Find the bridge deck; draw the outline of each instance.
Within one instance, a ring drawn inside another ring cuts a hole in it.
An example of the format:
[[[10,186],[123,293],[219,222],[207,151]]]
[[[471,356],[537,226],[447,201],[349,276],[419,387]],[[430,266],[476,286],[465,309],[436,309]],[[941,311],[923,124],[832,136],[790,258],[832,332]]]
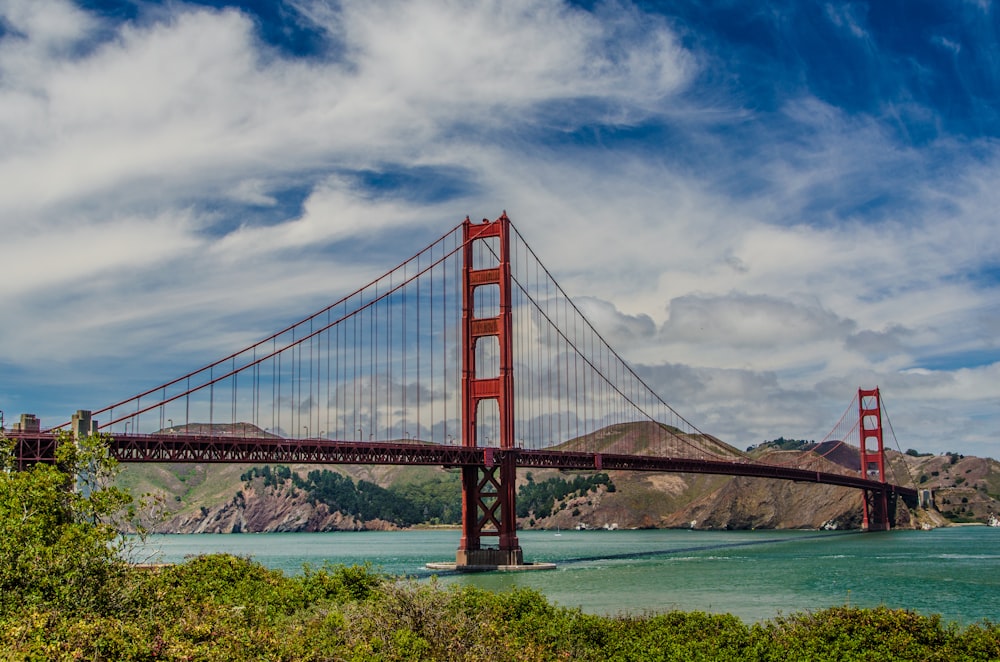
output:
[[[917,499],[917,489],[852,476],[742,460],[735,461],[701,458],[689,458],[520,449],[504,450],[493,447],[469,447],[423,443],[402,443],[339,441],[320,439],[296,439],[178,434],[115,435],[110,446],[111,455],[122,463],[271,463],[463,466],[496,466],[504,454],[514,453],[517,467],[574,470],[611,470],[677,473],[696,473],[754,477],[826,484],[873,491],[884,491],[901,496],[909,502]],[[48,433],[7,433],[16,443],[15,454],[21,464],[54,461],[56,437]]]

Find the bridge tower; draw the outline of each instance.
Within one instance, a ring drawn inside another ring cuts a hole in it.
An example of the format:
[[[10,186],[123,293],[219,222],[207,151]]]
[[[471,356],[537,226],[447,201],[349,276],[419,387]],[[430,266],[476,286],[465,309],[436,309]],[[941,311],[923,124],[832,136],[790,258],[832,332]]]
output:
[[[515,486],[516,476],[514,429],[513,336],[511,276],[510,222],[505,212],[496,220],[473,224],[467,217],[463,225],[464,246],[463,268],[462,359],[462,445],[468,447],[481,447],[477,438],[481,404],[495,402],[499,423],[499,447],[483,448],[483,465],[463,467],[462,481],[463,497],[462,534],[456,557],[457,567],[496,566],[518,566],[524,563],[516,532]],[[477,364],[477,345],[482,342],[493,344],[498,356],[499,374],[486,376]],[[476,265],[474,259],[476,243],[496,237],[492,245],[499,244],[497,260],[488,266]],[[477,308],[477,291],[481,288],[493,288],[499,299],[497,314],[489,316]],[[496,540],[495,546],[484,547],[483,538]]]
[[[870,390],[858,389],[860,443],[860,458],[862,477],[887,485],[885,467],[880,392],[878,387]],[[895,498],[890,496],[888,488],[879,490],[863,490],[863,528],[869,531],[882,531],[890,529],[891,521],[895,508]]]

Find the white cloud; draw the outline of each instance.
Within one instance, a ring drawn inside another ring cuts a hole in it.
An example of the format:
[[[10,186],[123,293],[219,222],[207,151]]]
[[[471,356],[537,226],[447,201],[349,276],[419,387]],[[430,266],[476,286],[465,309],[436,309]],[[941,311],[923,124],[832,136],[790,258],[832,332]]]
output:
[[[226,195],[231,200],[257,206],[266,207],[270,207],[277,204],[277,199],[272,195],[268,193],[268,185],[266,181],[257,178],[242,180],[232,187]]]
[[[882,331],[864,330],[848,336],[846,343],[848,348],[861,352],[873,360],[880,355],[892,354],[902,351],[904,347],[904,339],[913,333],[897,323]]]
[[[868,38],[868,34],[861,21],[856,15],[856,13],[863,11],[859,6],[853,3],[837,4],[825,4],[825,10],[828,17],[833,24],[840,28],[846,29],[854,37],[858,39],[864,39]]]
[[[764,295],[750,295],[735,292],[725,296],[713,297],[690,295],[673,299],[669,305],[670,315],[662,334],[672,342],[700,342],[724,345],[737,348],[750,347],[773,347],[785,344],[798,344],[831,338],[840,338],[855,326],[813,303],[797,303]]]
[[[496,3],[479,7],[345,2],[333,29],[348,37],[347,60],[292,60],[261,46],[251,20],[238,12],[177,7],[143,22],[118,26],[112,39],[105,39],[106,25],[67,3],[52,4],[43,13],[36,2],[9,2],[2,5],[4,20],[19,33],[0,42],[0,134],[5,148],[0,153],[0,221],[8,269],[19,276],[3,281],[0,302],[5,313],[27,323],[2,331],[6,361],[59,364],[81,357],[133,353],[228,350],[227,342],[248,342],[255,330],[229,330],[224,320],[236,313],[288,318],[367,281],[388,265],[357,265],[364,256],[343,256],[335,263],[313,253],[320,248],[396,225],[441,227],[458,221],[466,210],[372,200],[338,175],[315,178],[313,172],[454,161],[455,152],[470,150],[467,128],[504,132],[521,125],[548,121],[544,104],[583,98],[625,100],[631,117],[684,82],[688,64],[667,30],[649,30],[627,15],[608,27],[588,14],[548,3]],[[272,207],[277,201],[273,187],[292,180],[303,172],[309,193],[301,214],[259,226],[241,223],[218,239],[212,229],[220,220],[217,200]],[[631,49],[609,48],[610,30],[631,30],[637,40]],[[582,123],[605,111],[599,104],[576,119]],[[207,337],[201,342],[186,337],[195,328]],[[66,320],[71,318],[74,332],[66,339]],[[458,160],[483,170],[483,161]]]
[[[33,56],[64,55],[86,37],[89,31],[97,27],[98,21],[94,20],[91,15],[81,10],[68,0],[54,0],[44,3],[13,0],[1,0],[0,5],[0,13],[8,27],[15,35],[19,52]]]
[[[955,41],[942,36],[935,36],[931,38],[931,42],[948,51],[954,55],[959,55],[961,51],[961,44]]]
[[[858,385],[889,384],[906,403],[956,400],[973,413],[992,394],[995,365],[949,370],[911,370],[927,357],[993,347],[995,285],[971,276],[999,262],[1000,236],[997,145],[982,140],[974,150],[944,138],[922,150],[900,146],[881,117],[852,116],[815,98],[801,97],[780,107],[781,131],[761,127],[756,111],[710,95],[687,94],[698,79],[699,55],[685,50],[667,23],[622,3],[607,4],[592,14],[557,2],[300,2],[295,5],[335,43],[330,53],[296,60],[260,42],[251,19],[237,11],[171,5],[142,22],[109,25],[67,2],[0,1],[0,13],[15,32],[0,39],[0,233],[8,277],[0,282],[0,310],[24,323],[0,327],[0,362],[16,365],[45,360],[56,374],[79,356],[147,356],[163,348],[208,360],[329,302],[393,266],[342,246],[364,238],[390,245],[401,229],[425,229],[427,242],[468,214],[495,216],[505,207],[522,233],[579,305],[622,354],[655,374],[664,396],[704,430],[753,444],[768,435],[819,437],[802,428],[829,414],[829,397],[850,398]],[[463,173],[469,184],[446,202],[373,195],[349,173],[425,167]],[[685,147],[709,165],[693,172],[671,155],[602,144],[599,132],[659,122],[685,133]],[[827,9],[830,20],[860,39],[867,36],[854,8]],[[898,199],[873,221],[858,210],[888,191]],[[946,427],[930,421],[916,435],[933,445]],[[756,140],[748,155],[722,149],[727,140]],[[282,207],[282,190],[301,190],[302,208]],[[265,224],[238,215],[244,207],[273,214]],[[581,145],[571,137],[584,126],[598,137]],[[968,443],[985,444],[988,435],[969,428]],[[799,398],[795,413],[776,403]],[[399,245],[399,261],[417,246]]]
[[[633,346],[645,343],[656,333],[655,325],[650,317],[646,315],[629,315],[619,312],[611,303],[590,297],[582,296],[576,298],[574,302],[586,319],[607,334],[605,338],[612,347],[624,347]]]

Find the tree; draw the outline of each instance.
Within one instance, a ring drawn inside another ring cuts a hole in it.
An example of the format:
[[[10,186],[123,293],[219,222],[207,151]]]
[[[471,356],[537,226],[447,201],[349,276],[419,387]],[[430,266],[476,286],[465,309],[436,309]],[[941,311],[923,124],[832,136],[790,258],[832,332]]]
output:
[[[59,437],[55,464],[36,464],[23,471],[15,470],[13,443],[0,436],[0,618],[22,607],[39,606],[75,611],[99,611],[111,609],[117,604],[122,586],[120,580],[125,570],[124,552],[128,540],[117,532],[115,517],[128,511],[133,499],[124,491],[109,484],[117,469],[117,463],[107,453],[107,436],[94,436],[75,441],[66,433]]]

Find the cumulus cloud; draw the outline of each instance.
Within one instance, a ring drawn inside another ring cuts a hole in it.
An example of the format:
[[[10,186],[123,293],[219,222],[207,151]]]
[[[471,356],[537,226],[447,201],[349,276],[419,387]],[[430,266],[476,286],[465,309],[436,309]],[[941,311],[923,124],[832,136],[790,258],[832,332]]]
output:
[[[619,347],[639,345],[648,341],[656,333],[655,324],[648,315],[630,315],[622,313],[609,302],[586,296],[576,298],[574,302],[588,321],[604,331],[607,335],[605,339],[614,347]]]
[[[849,335],[846,340],[846,348],[860,352],[874,359],[884,356],[904,351],[904,339],[908,336],[913,335],[911,331],[899,325],[894,325],[882,331],[863,330]]]
[[[842,319],[813,303],[797,303],[765,295],[750,295],[742,293],[732,293],[725,296],[709,296],[691,295],[673,299],[669,305],[669,318],[662,330],[663,335],[673,341],[695,341],[724,344],[735,347],[772,347],[793,343],[798,344],[839,337],[854,327],[853,323]]]

